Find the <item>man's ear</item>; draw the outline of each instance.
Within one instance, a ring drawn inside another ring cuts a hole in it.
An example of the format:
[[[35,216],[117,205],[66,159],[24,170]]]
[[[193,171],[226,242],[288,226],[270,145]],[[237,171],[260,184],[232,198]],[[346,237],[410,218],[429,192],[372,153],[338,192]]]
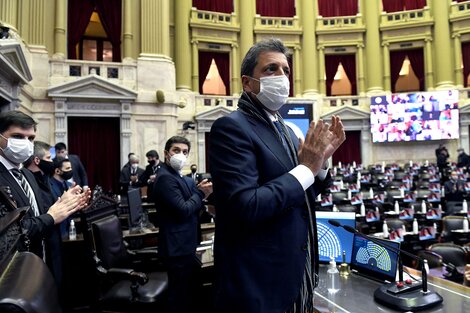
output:
[[[33,159],[33,163],[37,166],[39,165],[40,161],[40,160],[36,155]]]
[[[242,78],[242,83],[243,91],[249,93],[253,91],[251,84],[253,80],[249,77],[245,75],[243,75]]]

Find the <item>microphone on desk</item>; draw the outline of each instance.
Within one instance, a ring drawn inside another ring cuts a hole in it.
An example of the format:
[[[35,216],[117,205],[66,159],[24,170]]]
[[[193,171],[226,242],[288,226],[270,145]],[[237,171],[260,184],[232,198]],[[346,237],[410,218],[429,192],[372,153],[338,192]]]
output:
[[[390,246],[370,236],[361,233],[354,228],[348,225],[343,225],[339,222],[335,220],[328,220],[328,223],[336,227],[340,227],[349,232],[366,239],[398,255],[399,261],[399,281],[386,284],[378,288],[374,293],[374,299],[379,302],[389,307],[405,311],[413,310],[420,310],[432,307],[443,302],[443,298],[435,292],[429,291],[427,287],[427,274],[425,266],[425,260],[404,250]],[[421,284],[415,285],[407,282],[407,285],[403,284],[403,264],[400,255],[402,253],[419,262],[422,279]],[[422,290],[418,290],[420,286]]]

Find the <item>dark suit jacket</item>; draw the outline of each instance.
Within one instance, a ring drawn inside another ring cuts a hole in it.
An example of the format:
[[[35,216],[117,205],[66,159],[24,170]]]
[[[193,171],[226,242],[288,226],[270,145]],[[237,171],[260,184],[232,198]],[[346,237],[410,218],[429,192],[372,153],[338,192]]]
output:
[[[49,182],[51,193],[56,201],[63,193],[70,188],[72,184],[70,182],[66,181],[65,182],[67,186],[67,188],[66,189],[63,183],[64,182],[59,181],[53,177],[48,180]]]
[[[35,217],[32,208],[29,209],[22,223],[23,228],[26,229],[28,236],[31,242],[30,247],[30,251],[41,257],[43,256],[42,245],[42,241],[54,228],[54,221],[51,215],[46,214],[48,208],[44,208],[38,185],[32,173],[26,169],[21,170],[31,187],[34,193],[40,214],[39,216]],[[30,206],[29,200],[25,193],[16,180],[9,172],[4,165],[0,161],[0,185],[10,187],[12,195],[16,202],[17,207]]]
[[[187,174],[185,174],[187,175],[185,176],[190,178],[197,184],[200,174],[201,173],[195,173],[196,177],[195,175],[195,181],[193,178],[193,174],[191,173]]]
[[[71,154],[67,156],[71,163],[73,172],[73,179],[76,183],[77,185],[84,186],[88,186],[88,180],[86,171],[80,159],[77,155]]]
[[[211,129],[210,142],[210,167],[214,189],[216,213],[215,248],[215,298],[216,308],[221,312],[266,313],[283,313],[289,310],[299,295],[306,262],[306,247],[308,232],[308,214],[306,200],[307,195],[313,210],[315,192],[322,184],[317,177],[315,184],[305,192],[296,178],[288,173],[294,166],[272,126],[264,123],[240,111],[236,111],[225,117],[216,120]],[[316,223],[314,219],[314,237],[312,251],[318,263],[316,231]],[[298,140],[293,132],[289,130],[294,144],[298,146]]]
[[[203,206],[203,192],[198,190],[192,180],[185,176],[181,177],[173,168],[163,164],[159,170],[157,178],[154,185],[154,191],[157,198],[156,207],[158,214],[160,214],[159,243],[159,253],[164,257],[171,257],[195,254],[196,248],[199,243],[198,229],[199,225],[198,220],[198,214]]]
[[[131,166],[124,166],[121,171],[120,176],[119,182],[120,188],[120,193],[126,195],[129,188],[129,186],[136,187],[136,188],[141,186],[141,182],[139,181],[130,184],[131,180]],[[144,172],[143,168],[138,167],[136,171],[136,174],[139,180],[140,180],[140,178]]]
[[[155,170],[152,165],[148,164],[145,169],[141,176],[139,178],[140,186],[147,186],[147,202],[155,202],[154,187],[154,182],[148,183],[149,178],[154,174],[157,174],[160,168],[163,163],[160,161],[158,165],[157,164]]]

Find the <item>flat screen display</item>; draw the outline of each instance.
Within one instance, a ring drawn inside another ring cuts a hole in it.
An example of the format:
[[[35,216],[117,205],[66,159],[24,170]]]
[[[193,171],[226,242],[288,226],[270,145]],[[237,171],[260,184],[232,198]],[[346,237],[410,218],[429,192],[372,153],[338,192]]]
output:
[[[287,103],[279,109],[279,113],[285,121],[286,125],[290,127],[298,137],[304,139],[309,128],[310,123],[312,120],[312,103]]]
[[[447,90],[443,91],[408,93],[404,93],[371,97],[370,116],[372,139],[373,143],[408,141],[420,141],[450,139],[455,139],[459,138],[459,122],[458,99],[459,95],[457,90]]]
[[[129,189],[128,192],[128,196],[129,218],[129,229],[141,228],[141,223],[143,211],[140,190],[140,188],[135,188],[133,189]]]
[[[344,225],[348,225],[353,228],[355,228],[355,212],[316,212],[318,241],[319,258],[321,262],[330,262],[330,257],[334,257],[337,263],[342,263],[342,254],[345,250],[346,262],[350,263],[351,259],[352,245],[354,235],[340,227],[336,227],[327,222],[330,220],[335,220]]]
[[[355,235],[354,238],[351,264],[351,268],[373,279],[392,282],[395,281],[398,263],[398,254],[394,251],[398,251],[401,243],[377,238],[374,240],[381,244],[380,245],[371,241],[368,239]]]

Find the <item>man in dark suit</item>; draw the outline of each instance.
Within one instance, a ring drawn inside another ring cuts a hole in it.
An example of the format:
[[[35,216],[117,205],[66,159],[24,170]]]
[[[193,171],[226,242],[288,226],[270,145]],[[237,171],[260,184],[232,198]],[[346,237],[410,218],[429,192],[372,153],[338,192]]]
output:
[[[197,173],[197,165],[192,163],[190,167],[191,173],[187,174],[186,176],[191,178],[195,183],[199,183],[198,182],[200,175],[201,174]]]
[[[86,171],[78,155],[68,154],[67,148],[64,142],[58,142],[55,146],[56,157],[62,157],[70,160],[72,165],[73,175],[72,179],[77,185],[81,186],[85,189],[89,188],[88,187],[88,180]]]
[[[154,188],[154,183],[158,173],[158,171],[161,165],[158,154],[156,150],[149,150],[146,154],[147,160],[149,164],[146,167],[143,174],[139,178],[141,186],[147,186],[147,202],[155,202]]]
[[[470,156],[467,154],[465,152],[463,148],[461,148],[457,149],[458,154],[457,165],[457,166],[462,168],[466,168],[467,170],[468,171],[470,167]]]
[[[80,193],[82,189],[78,186],[73,188],[58,201],[54,203],[51,207],[44,207],[38,185],[32,173],[26,169],[19,169],[20,164],[26,161],[33,153],[33,143],[36,133],[36,127],[37,123],[29,116],[21,112],[13,111],[0,113],[0,185],[10,187],[12,195],[18,207],[30,206],[30,208],[22,222],[23,229],[25,229],[30,240],[30,251],[45,259],[44,249],[45,251],[44,239],[53,229],[55,225],[63,221],[65,218],[84,207],[89,197],[89,193]]]
[[[314,206],[316,196],[326,185],[328,160],[345,139],[344,129],[339,117],[333,116],[331,125],[321,120],[311,123],[304,143],[300,144],[293,131],[285,125],[278,111],[286,101],[289,94],[289,67],[286,48],[280,40],[272,39],[256,43],[248,52],[243,61],[241,70],[243,93],[238,103],[238,110],[215,121],[211,129],[209,154],[216,210],[215,248],[215,304],[217,312],[259,313],[313,312],[313,290],[318,282],[318,252]]]
[[[168,267],[169,288],[168,293],[168,312],[190,312],[193,304],[197,286],[197,278],[200,265],[195,254],[196,248],[200,241],[198,227],[199,227],[198,216],[204,206],[202,201],[212,193],[212,183],[205,180],[197,185],[188,177],[181,175],[181,170],[186,162],[186,158],[190,150],[190,143],[186,138],[179,136],[174,136],[167,141],[165,147],[165,163],[161,165],[154,186],[154,191],[157,198],[156,208],[160,215],[159,242],[159,252],[164,259]]]
[[[140,178],[145,171],[137,165],[139,165],[139,158],[134,154],[129,157],[129,167],[124,166],[122,170],[121,170],[119,182],[120,186],[120,195],[127,195],[127,191],[131,188],[140,188],[141,184],[140,185],[139,176]]]
[[[34,141],[34,154],[24,163],[24,167],[28,169],[34,176],[39,188],[44,207],[49,208],[56,202],[57,198],[52,193],[50,183],[50,179],[54,172],[54,163],[51,158],[50,145],[41,141]],[[53,275],[59,290],[62,282],[62,240],[59,225],[54,225],[53,230],[47,235],[45,243],[46,261]]]

